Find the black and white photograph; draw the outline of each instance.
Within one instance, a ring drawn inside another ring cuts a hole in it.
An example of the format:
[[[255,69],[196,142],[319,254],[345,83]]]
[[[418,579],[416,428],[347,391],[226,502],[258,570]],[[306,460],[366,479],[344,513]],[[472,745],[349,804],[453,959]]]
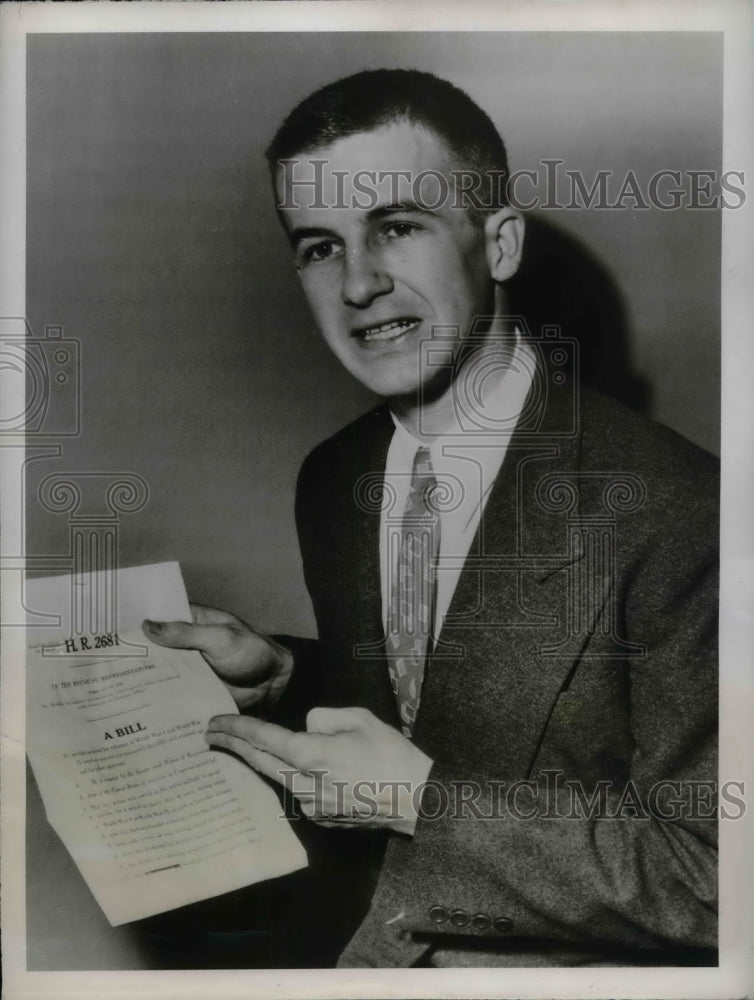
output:
[[[12,4],[25,26],[1,29],[18,87],[2,206],[19,239],[3,238],[2,375],[8,390],[0,424],[4,471],[4,810],[3,941],[9,1000],[54,996],[427,996],[586,996],[743,996],[751,986],[746,836],[750,768],[752,540],[744,486],[751,483],[751,437],[741,394],[750,357],[750,154],[750,48],[739,41],[752,10],[744,3],[699,6],[687,19],[607,11],[589,21],[590,4],[487,6],[432,17],[428,4],[252,3]]]

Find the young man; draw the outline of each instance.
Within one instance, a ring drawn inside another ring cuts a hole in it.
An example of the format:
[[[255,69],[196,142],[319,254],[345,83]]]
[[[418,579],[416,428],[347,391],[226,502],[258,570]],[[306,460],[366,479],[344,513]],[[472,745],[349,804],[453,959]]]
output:
[[[147,624],[149,637],[166,645],[199,649],[230,689],[243,714],[210,720],[207,740],[289,788],[310,820],[353,838],[370,885],[371,906],[339,959],[342,966],[486,966],[711,962],[716,942],[715,759],[717,674],[715,657],[717,493],[715,461],[683,439],[582,388],[566,375],[568,343],[527,330],[526,317],[509,317],[505,285],[519,267],[525,223],[505,197],[506,149],[487,116],[453,85],[416,71],[374,71],[336,82],[299,104],[280,129],[268,152],[278,208],[313,315],[326,342],[350,373],[387,401],[318,447],[303,463],[295,507],[305,574],[318,623],[318,642],[267,638],[226,613],[196,607],[194,623]]]

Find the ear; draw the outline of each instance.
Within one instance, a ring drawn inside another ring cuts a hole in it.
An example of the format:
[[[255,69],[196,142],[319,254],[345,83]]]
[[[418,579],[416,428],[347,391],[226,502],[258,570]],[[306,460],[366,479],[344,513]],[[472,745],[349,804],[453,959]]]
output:
[[[525,225],[524,220],[519,211],[507,205],[493,214],[486,219],[484,229],[486,253],[491,275],[496,282],[504,282],[516,273],[521,262]]]

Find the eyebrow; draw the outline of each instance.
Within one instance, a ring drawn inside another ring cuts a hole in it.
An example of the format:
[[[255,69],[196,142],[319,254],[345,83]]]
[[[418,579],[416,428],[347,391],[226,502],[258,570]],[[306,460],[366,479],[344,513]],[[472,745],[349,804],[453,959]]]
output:
[[[397,214],[410,214],[435,215],[436,213],[410,200],[378,206],[368,211],[366,218],[367,222],[378,221]],[[327,228],[314,226],[316,227],[293,227],[288,234],[291,245],[295,248],[302,241],[308,239],[342,239],[335,231]]]
[[[289,241],[294,247],[303,240],[312,238],[317,239],[339,239],[338,235],[334,231],[321,227],[295,227],[288,232]]]
[[[412,200],[408,200],[384,206],[379,206],[369,211],[367,216],[371,219],[381,219],[387,216],[398,214],[408,214],[435,215],[436,213]]]

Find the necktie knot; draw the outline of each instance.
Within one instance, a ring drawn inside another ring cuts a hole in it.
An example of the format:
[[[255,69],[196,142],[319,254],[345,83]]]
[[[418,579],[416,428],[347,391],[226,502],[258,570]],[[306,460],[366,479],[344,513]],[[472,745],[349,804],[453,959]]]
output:
[[[420,447],[417,451],[414,461],[409,494],[405,513],[419,518],[437,520],[437,510],[434,498],[437,485],[432,468],[429,447]]]
[[[415,456],[413,470],[414,476],[424,477],[433,475],[431,461],[430,449],[425,446],[418,448]]]

